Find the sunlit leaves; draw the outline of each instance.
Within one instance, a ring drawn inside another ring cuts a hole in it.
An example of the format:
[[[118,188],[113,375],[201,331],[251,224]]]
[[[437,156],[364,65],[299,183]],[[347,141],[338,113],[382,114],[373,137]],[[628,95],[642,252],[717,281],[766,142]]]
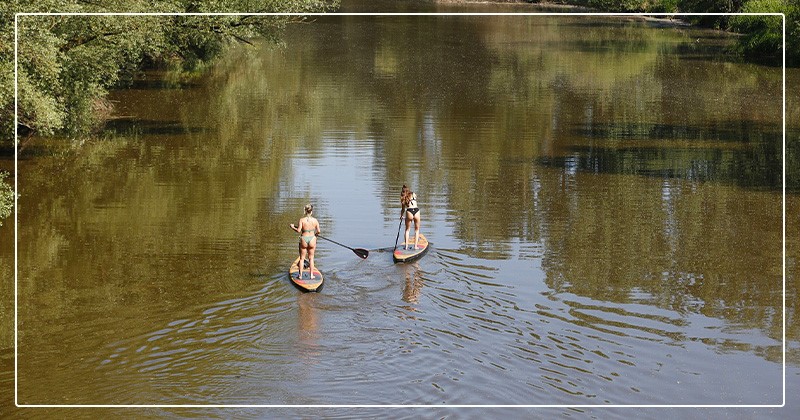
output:
[[[283,16],[257,16],[236,14],[228,16],[192,16],[180,15],[158,16],[65,16],[61,15],[19,16],[18,27],[19,126],[24,133],[50,134],[62,131],[76,133],[89,131],[102,115],[97,111],[107,108],[104,98],[108,89],[132,78],[143,66],[156,65],[178,67],[188,70],[200,68],[221,54],[232,44],[249,44],[253,38],[277,39],[279,31],[289,22],[303,18]],[[110,13],[115,12],[214,13],[313,12],[330,10],[337,2],[312,0],[274,1],[225,0],[207,1],[175,0],[171,1],[118,0],[78,1],[39,1],[23,0],[12,3],[4,2],[0,5],[0,68],[3,72],[0,81],[0,129],[6,142],[11,140],[14,129],[13,61],[14,57],[14,12]]]
[[[741,51],[747,56],[770,60],[776,64],[780,62],[783,38],[782,29],[782,18],[778,16],[752,15],[740,15],[732,18],[731,25],[733,30],[745,34],[740,44]],[[797,25],[800,20],[800,9],[795,2],[783,0],[749,0],[742,9],[743,13],[785,13],[787,21],[787,58],[790,65],[798,62],[798,52],[800,52],[800,30]]]

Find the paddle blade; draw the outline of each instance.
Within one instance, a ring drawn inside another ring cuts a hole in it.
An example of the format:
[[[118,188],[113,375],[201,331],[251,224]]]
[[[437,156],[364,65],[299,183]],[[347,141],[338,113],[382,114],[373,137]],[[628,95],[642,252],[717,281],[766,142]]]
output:
[[[353,251],[357,256],[358,256],[363,259],[365,259],[368,257],[369,253],[369,251],[365,249],[359,248],[353,249]]]

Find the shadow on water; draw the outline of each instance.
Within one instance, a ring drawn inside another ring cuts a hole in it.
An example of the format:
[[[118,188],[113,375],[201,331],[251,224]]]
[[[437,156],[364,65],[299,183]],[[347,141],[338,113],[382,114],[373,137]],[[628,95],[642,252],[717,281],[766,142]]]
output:
[[[169,90],[171,89],[176,90],[201,87],[202,83],[198,82],[178,81],[174,81],[163,78],[151,78],[145,79],[134,79],[124,88],[134,90]]]
[[[648,177],[679,179],[688,181],[717,182],[760,191],[782,191],[783,186],[782,167],[782,147],[779,134],[762,130],[726,130],[714,127],[709,128],[661,126],[629,126],[615,127],[609,126],[575,130],[578,134],[591,139],[591,145],[574,145],[565,147],[566,156],[542,156],[535,161],[542,166],[562,168],[566,170],[600,174],[632,174]],[[800,193],[800,172],[788,163],[786,189],[788,193]],[[787,161],[792,162],[800,151],[797,142],[787,142]],[[639,139],[639,145],[628,144]],[[720,141],[730,146],[717,146]]]
[[[3,142],[0,146],[0,158],[4,158],[2,159],[9,158],[13,158],[15,154],[15,148],[9,143]]]
[[[780,141],[780,128],[773,125],[766,125],[744,120],[718,122],[714,125],[684,125],[657,123],[600,123],[573,129],[575,135],[594,139],[621,140],[630,139],[659,140],[688,140],[705,142],[710,141],[733,142],[747,142],[761,139],[773,142]]]
[[[130,117],[132,118],[118,118],[107,121],[104,128],[106,132],[124,134],[136,134],[148,136],[171,135],[179,135],[205,132],[206,128],[198,126],[188,126],[184,123],[179,121],[168,121],[146,120]]]

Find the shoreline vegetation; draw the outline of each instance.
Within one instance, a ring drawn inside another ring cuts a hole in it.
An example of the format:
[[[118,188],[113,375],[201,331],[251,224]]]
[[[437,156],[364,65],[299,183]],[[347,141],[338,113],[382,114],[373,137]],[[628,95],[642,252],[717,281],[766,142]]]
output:
[[[52,135],[81,136],[96,130],[112,111],[106,97],[108,90],[129,85],[146,68],[172,69],[187,74],[199,73],[232,46],[251,44],[251,39],[262,38],[280,44],[280,32],[289,24],[306,20],[301,18],[281,16],[231,16],[219,17],[197,16],[144,17],[137,19],[117,19],[107,16],[28,16],[19,18],[19,137]],[[787,15],[787,66],[800,66],[800,7],[790,0],[430,0],[420,0],[420,4],[514,4],[578,11],[657,13],[750,12],[781,12]],[[145,0],[83,2],[79,0],[21,0],[12,4],[0,4],[0,128],[3,135],[0,154],[9,155],[18,145],[14,138],[14,12],[68,11],[72,12],[153,11],[154,5]],[[641,17],[647,20],[721,30],[740,34],[735,53],[747,61],[773,66],[782,64],[782,22],[779,16],[721,16],[693,15],[672,19],[668,17]],[[339,0],[291,0],[279,5],[266,5],[252,12],[334,12],[340,9]],[[164,12],[214,12],[237,11],[241,6],[239,0],[221,0],[206,9],[190,0],[177,0],[162,7]]]
[[[504,5],[535,6],[549,12],[554,11],[558,13],[618,13],[618,11],[600,10],[583,5],[575,4],[571,4],[567,2],[547,1],[513,0],[432,0],[436,3],[446,5],[493,5],[491,4]],[[674,15],[670,16],[664,16],[646,15],[630,15],[625,17],[652,22],[656,22],[671,26],[680,26],[684,27],[693,26],[690,22],[681,19]],[[665,12],[648,12],[651,13],[667,13]],[[647,12],[635,12],[638,13],[649,13]],[[576,3],[586,3],[585,2],[574,2]]]
[[[648,20],[668,22],[684,22],[689,25],[701,28],[715,29],[737,34],[741,36],[734,52],[747,61],[759,64],[778,66],[782,66],[782,20],[779,16],[733,15],[739,13],[783,13],[786,17],[786,66],[791,67],[800,66],[800,4],[794,0],[540,0],[434,0],[434,2],[444,4],[528,4],[546,8],[562,8],[579,12],[639,13],[677,14],[673,17],[644,17]],[[701,13],[729,13],[723,16],[699,15]],[[698,13],[697,15],[676,15],[680,14]]]
[[[307,21],[302,16],[140,16],[135,19],[120,19],[115,16],[66,16],[56,15],[18,16],[17,13],[54,12],[89,13],[130,12],[200,13],[239,12],[245,8],[254,13],[295,13],[332,12],[340,6],[338,0],[289,0],[282,2],[248,3],[237,0],[222,0],[207,3],[190,0],[159,2],[148,0],[19,0],[0,3],[0,152],[6,160],[34,136],[60,136],[81,141],[98,130],[111,113],[113,105],[107,98],[109,90],[128,86],[147,69],[173,70],[185,74],[198,74],[235,45],[251,45],[254,38],[280,44],[281,31],[289,24]],[[0,222],[11,214],[14,198],[13,179],[17,174],[0,171]],[[15,102],[15,87],[19,96]]]

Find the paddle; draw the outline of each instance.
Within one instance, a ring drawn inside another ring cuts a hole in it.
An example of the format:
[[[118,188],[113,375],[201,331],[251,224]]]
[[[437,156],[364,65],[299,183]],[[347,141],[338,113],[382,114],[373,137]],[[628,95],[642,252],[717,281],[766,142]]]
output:
[[[363,259],[367,258],[369,254],[369,251],[365,249],[361,248],[355,248],[355,249],[337,242],[319,235],[317,235],[317,237],[328,241],[346,248],[351,250],[352,251],[359,257]]]
[[[399,223],[399,225],[395,243],[393,249],[396,249],[398,240],[399,240],[399,236],[403,221],[403,217],[401,215],[400,225]]]

